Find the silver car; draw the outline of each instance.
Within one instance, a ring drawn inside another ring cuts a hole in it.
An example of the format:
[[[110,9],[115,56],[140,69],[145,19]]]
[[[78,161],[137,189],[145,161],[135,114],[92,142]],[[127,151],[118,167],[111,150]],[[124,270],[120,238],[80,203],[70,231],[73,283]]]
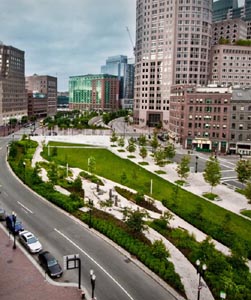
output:
[[[30,253],[37,253],[41,251],[42,250],[42,246],[40,242],[38,240],[31,232],[25,230],[19,233],[19,240]]]

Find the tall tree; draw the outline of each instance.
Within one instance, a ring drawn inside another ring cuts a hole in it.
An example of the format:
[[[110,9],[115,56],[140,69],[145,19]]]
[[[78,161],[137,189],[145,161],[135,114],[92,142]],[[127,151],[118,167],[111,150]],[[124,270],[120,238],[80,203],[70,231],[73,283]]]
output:
[[[187,179],[189,175],[190,167],[189,169],[190,160],[191,160],[190,156],[186,155],[184,156],[183,156],[181,160],[176,169],[177,172],[179,177],[183,180]]]
[[[240,182],[241,182],[243,186],[245,182],[251,178],[251,160],[239,160],[236,165],[235,171],[237,172],[237,177]]]
[[[205,181],[210,184],[211,188],[211,192],[212,194],[213,187],[217,186],[220,182],[221,178],[221,168],[219,163],[217,159],[213,156],[211,156],[207,162],[206,163],[206,164],[203,175]]]

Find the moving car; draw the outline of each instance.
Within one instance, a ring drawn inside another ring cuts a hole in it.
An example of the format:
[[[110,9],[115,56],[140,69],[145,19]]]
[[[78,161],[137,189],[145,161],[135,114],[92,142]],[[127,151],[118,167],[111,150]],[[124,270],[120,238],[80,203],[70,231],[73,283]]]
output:
[[[24,230],[19,233],[19,240],[30,253],[37,253],[41,251],[42,250],[42,246],[40,242],[38,240],[31,232]]]
[[[53,255],[48,251],[44,251],[40,253],[39,253],[38,257],[39,261],[40,264],[49,276],[53,278],[57,278],[62,276],[63,272],[63,271],[60,265]]]
[[[21,221],[17,219],[15,219],[15,221],[14,223],[14,218],[16,218],[14,215],[10,215],[6,217],[6,225],[8,230],[13,234],[17,235],[19,232],[24,230],[23,226]],[[13,224],[15,223],[15,225]]]

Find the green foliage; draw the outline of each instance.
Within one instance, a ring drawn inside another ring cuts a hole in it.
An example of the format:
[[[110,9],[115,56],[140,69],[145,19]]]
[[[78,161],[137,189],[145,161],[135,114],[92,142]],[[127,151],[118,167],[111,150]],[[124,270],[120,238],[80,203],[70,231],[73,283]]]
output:
[[[90,173],[94,173],[96,169],[96,160],[94,156],[90,156],[88,159],[88,170]]]
[[[168,143],[165,147],[164,149],[166,158],[169,159],[173,159],[175,156],[176,152],[174,144],[170,143]]]
[[[221,175],[221,169],[220,165],[216,157],[211,156],[207,162],[206,163],[206,164],[203,175],[205,181],[210,184],[211,188],[211,192],[212,194],[212,189],[220,183]]]
[[[152,245],[152,250],[153,248],[152,252],[155,257],[161,259],[167,259],[170,255],[164,244],[162,240],[155,240],[153,244]]]
[[[73,181],[72,186],[72,188],[77,192],[81,192],[82,190],[82,181],[80,176],[79,176]]]
[[[131,232],[136,235],[140,233],[146,228],[144,219],[147,215],[146,212],[144,212],[139,210],[133,211],[127,208],[125,208],[123,212],[124,220]]]
[[[145,147],[147,143],[147,140],[145,135],[143,134],[141,134],[138,139],[139,144],[141,147]]]
[[[191,160],[190,156],[186,155],[182,157],[181,161],[178,165],[176,169],[177,172],[179,177],[183,180],[183,179],[187,179],[188,178],[190,169],[189,168],[190,160]]]
[[[164,149],[161,148],[157,149],[154,153],[154,158],[155,164],[159,166],[160,167],[164,167],[166,164],[166,159],[165,161],[166,155]]]
[[[50,181],[53,185],[56,185],[58,180],[58,166],[55,162],[51,162],[53,163],[50,163],[50,166],[48,171],[47,174]]]
[[[203,193],[203,196],[208,199],[210,200],[214,200],[219,196],[217,194],[211,193]]]
[[[138,260],[145,264],[149,268],[175,289],[183,296],[185,296],[184,289],[179,277],[175,272],[173,264],[167,260],[165,255],[159,258],[155,256],[159,252],[156,252],[156,248],[151,245],[150,241],[145,238],[142,240],[139,235],[132,235],[128,227],[122,222],[116,219],[112,216],[103,212],[98,211],[94,209],[93,223],[93,227],[100,232],[128,251],[132,255],[136,256]],[[78,212],[77,216],[82,219],[86,223],[88,223],[89,219],[88,213]]]
[[[159,145],[158,138],[157,139],[157,134],[155,133],[152,138],[150,142],[150,144],[152,148],[153,152],[155,152]]]
[[[244,46],[251,46],[251,40],[240,40],[242,39],[238,40],[234,43],[237,45]]]
[[[103,181],[96,176],[97,175],[87,173],[87,172],[82,171],[81,173],[80,171],[80,176],[81,176],[87,180],[88,180],[94,183],[98,184],[102,186],[104,186],[104,185]]]
[[[246,198],[247,198],[249,203],[251,203],[251,181],[249,181],[246,185],[245,189],[244,190],[244,194]]]
[[[222,37],[219,39],[219,44],[222,45],[230,44],[230,40],[228,39],[226,39]]]
[[[129,139],[127,149],[126,147],[127,151],[129,151],[131,153],[136,151],[136,147],[135,143],[133,139]]]
[[[123,159],[113,154],[107,150],[87,147],[86,149],[76,149],[58,148],[58,156],[53,159],[60,163],[64,164],[65,160],[65,155],[68,154],[69,164],[73,167],[77,167],[83,169],[87,169],[87,157],[91,155],[95,156],[97,162],[96,169],[96,174],[106,178],[115,182],[120,182],[121,173],[117,170],[130,170],[131,173],[137,172],[137,177],[128,176],[126,184],[128,187],[137,191],[141,191],[146,195],[150,195],[150,181],[153,180],[154,184],[157,188],[153,188],[152,195],[153,199],[161,200],[169,209],[194,226],[230,248],[232,247],[233,236],[226,235],[221,226],[227,211],[223,208],[218,206],[211,202],[207,201],[200,197],[180,188],[173,184],[133,163],[127,159]],[[241,244],[249,246],[248,256],[251,257],[251,238],[250,234],[251,228],[251,222],[231,212],[231,222],[232,234],[239,237]],[[194,212],[198,203],[202,205],[202,212],[203,222],[193,217],[191,213]],[[61,145],[62,143],[53,142],[52,145]],[[47,153],[45,152],[42,154],[46,157]]]
[[[237,162],[235,170],[237,173],[237,177],[239,181],[243,184],[248,180],[251,178],[251,160],[244,160],[242,159]]]
[[[120,137],[118,140],[118,146],[120,147],[124,147],[125,145],[125,141],[124,137]]]
[[[115,144],[114,143],[118,140],[118,137],[115,131],[113,131],[111,136],[110,139],[111,143]]]
[[[142,146],[141,148],[140,146],[140,150],[139,153],[143,160],[147,157],[147,151],[146,147]]]

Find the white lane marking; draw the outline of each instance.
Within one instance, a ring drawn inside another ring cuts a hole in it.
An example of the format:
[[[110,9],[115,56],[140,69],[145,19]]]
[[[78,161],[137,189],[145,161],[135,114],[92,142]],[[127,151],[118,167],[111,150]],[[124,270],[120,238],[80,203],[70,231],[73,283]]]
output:
[[[119,287],[131,300],[135,300],[134,299],[121,285],[117,280],[113,277],[97,262],[86,252],[82,249],[75,243],[60,231],[55,228],[53,229],[62,236],[73,245],[79,250],[86,256],[102,270],[118,287],[119,285]]]
[[[22,202],[17,201],[18,204],[26,210],[32,214],[33,214],[33,211],[32,211],[21,203]]]

